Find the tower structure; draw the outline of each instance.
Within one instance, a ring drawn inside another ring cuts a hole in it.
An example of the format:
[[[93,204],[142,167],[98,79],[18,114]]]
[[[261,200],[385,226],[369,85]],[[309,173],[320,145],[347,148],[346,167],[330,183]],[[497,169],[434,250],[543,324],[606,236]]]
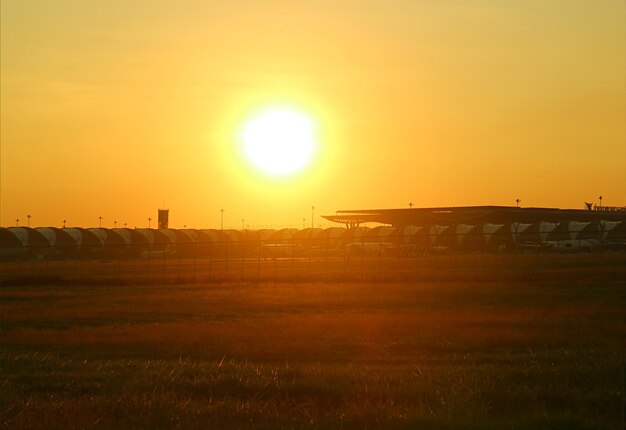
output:
[[[158,229],[167,229],[169,224],[169,209],[158,209]]]

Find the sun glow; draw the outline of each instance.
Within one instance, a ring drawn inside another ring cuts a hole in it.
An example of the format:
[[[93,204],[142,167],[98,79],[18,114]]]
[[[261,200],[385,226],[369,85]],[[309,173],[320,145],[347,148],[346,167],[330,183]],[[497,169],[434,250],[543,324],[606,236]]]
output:
[[[267,174],[277,176],[284,176],[298,172],[308,166],[312,160],[317,144],[315,137],[315,130],[313,122],[310,118],[296,111],[288,109],[274,109],[263,112],[245,124],[241,136],[243,147],[243,153],[255,168]]]

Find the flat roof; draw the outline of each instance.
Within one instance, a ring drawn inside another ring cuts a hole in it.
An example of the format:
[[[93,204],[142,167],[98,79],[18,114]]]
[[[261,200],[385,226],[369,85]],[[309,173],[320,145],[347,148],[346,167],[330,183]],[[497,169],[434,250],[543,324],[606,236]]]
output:
[[[422,208],[378,209],[344,210],[337,211],[335,215],[322,216],[326,219],[334,222],[352,225],[368,222],[374,222],[398,226],[451,223],[494,223],[550,221],[548,222],[609,220],[622,221],[626,220],[626,209],[610,211],[598,210],[546,208],[534,207],[496,206],[483,206],[440,207]]]

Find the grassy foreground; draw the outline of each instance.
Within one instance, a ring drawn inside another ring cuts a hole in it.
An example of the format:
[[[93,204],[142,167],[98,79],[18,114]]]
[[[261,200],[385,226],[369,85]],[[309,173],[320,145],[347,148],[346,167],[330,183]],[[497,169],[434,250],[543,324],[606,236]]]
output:
[[[574,256],[549,260],[536,267],[531,280],[519,272],[519,264],[494,276],[489,256],[477,270],[473,259],[471,280],[463,281],[464,269],[458,260],[432,261],[433,273],[418,282],[296,282],[152,284],[107,283],[4,285],[0,288],[1,334],[0,424],[3,429],[136,428],[287,428],[566,429],[622,429],[624,425],[624,379],[626,324],[626,270],[620,257],[594,260],[588,264]]]

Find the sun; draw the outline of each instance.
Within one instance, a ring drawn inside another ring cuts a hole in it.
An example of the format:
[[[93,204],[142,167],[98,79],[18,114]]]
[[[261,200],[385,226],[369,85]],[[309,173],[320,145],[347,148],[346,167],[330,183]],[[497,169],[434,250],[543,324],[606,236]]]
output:
[[[243,154],[254,167],[263,173],[274,176],[285,176],[299,172],[306,168],[312,161],[317,144],[316,140],[314,123],[311,118],[297,111],[290,109],[270,109],[262,112],[257,116],[248,121],[244,126],[241,135],[241,142],[243,146]]]

